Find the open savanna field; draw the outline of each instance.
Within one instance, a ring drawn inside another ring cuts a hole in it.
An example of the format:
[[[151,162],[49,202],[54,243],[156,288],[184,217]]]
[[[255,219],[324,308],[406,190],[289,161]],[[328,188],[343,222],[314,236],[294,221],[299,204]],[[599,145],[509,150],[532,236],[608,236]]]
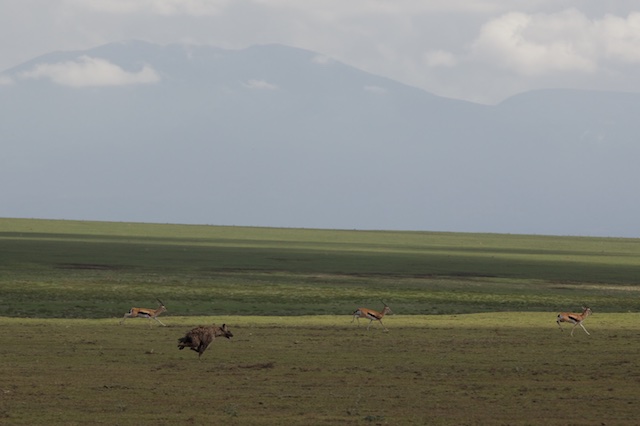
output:
[[[413,232],[345,231],[0,219],[0,424],[236,424],[241,425],[308,424],[432,424],[633,425],[640,419],[640,286],[640,240],[621,239]],[[177,339],[194,326],[213,323],[228,325],[235,337],[216,340],[203,355],[177,349]],[[559,331],[554,319],[559,310],[577,310],[588,304],[595,312],[584,323],[591,336],[578,327],[573,336]],[[350,313],[359,306],[381,309],[383,299],[395,313],[384,318],[386,333],[379,324],[351,323]],[[131,306],[156,307],[156,297],[169,309],[160,317],[167,327],[138,318],[118,323]]]

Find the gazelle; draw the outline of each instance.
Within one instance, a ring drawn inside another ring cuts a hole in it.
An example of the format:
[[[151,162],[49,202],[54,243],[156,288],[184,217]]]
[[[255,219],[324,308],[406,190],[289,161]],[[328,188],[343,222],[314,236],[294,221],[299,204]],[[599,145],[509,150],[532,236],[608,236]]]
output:
[[[571,330],[571,335],[572,337],[576,326],[580,325],[585,332],[590,335],[582,323],[592,312],[589,307],[583,307],[582,313],[569,313],[565,312],[563,313],[559,313],[557,317],[557,323],[562,332],[563,329],[560,322],[568,322],[574,324]]]
[[[366,318],[370,320],[370,322],[367,327],[367,331],[374,320],[378,321],[383,327],[385,331],[388,331],[382,322],[382,318],[387,314],[393,314],[393,313],[388,305],[382,301],[384,307],[382,311],[380,312],[371,309],[363,308],[359,308],[352,313],[353,317],[351,322],[357,319],[359,325],[359,318]]]
[[[157,299],[159,306],[157,309],[143,308],[132,307],[128,313],[125,313],[123,318],[120,322],[121,326],[126,318],[132,318],[137,318],[135,317],[148,318],[149,320],[149,325],[151,328],[151,319],[155,320],[163,326],[167,326],[157,318],[159,315],[167,310],[163,302],[159,299]]]

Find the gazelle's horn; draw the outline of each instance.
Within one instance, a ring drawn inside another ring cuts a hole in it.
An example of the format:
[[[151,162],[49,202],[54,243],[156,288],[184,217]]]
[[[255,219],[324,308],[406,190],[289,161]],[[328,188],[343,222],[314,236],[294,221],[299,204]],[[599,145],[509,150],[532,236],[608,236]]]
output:
[[[158,298],[156,298],[159,303],[163,306],[164,306],[164,303]]]

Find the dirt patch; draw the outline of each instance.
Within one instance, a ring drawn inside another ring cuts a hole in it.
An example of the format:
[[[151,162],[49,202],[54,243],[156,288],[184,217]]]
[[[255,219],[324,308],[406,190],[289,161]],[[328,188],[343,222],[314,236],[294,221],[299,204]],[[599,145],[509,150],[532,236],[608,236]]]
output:
[[[242,365],[238,365],[237,368],[248,369],[269,369],[274,368],[275,365],[274,362],[264,362],[266,363],[246,364]]]
[[[58,269],[84,270],[114,270],[122,268],[114,265],[102,264],[96,264],[74,263],[64,263],[56,265]]]

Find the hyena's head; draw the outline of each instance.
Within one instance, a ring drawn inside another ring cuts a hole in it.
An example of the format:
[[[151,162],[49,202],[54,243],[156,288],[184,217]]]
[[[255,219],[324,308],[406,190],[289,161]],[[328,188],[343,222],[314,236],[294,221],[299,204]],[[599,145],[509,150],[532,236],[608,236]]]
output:
[[[223,324],[222,327],[221,326],[216,334],[216,335],[222,337],[226,337],[227,339],[231,339],[229,338],[233,337],[233,333],[229,330],[226,324]]]

